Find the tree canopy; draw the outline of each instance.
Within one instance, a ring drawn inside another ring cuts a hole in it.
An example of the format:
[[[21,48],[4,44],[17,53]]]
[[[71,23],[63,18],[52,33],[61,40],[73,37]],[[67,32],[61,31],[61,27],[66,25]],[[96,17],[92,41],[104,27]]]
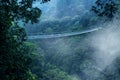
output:
[[[119,1],[117,0],[97,0],[96,3],[97,4],[92,7],[92,11],[96,13],[97,15],[102,17],[106,17],[110,19],[112,19],[118,11],[119,9]]]
[[[37,1],[35,0],[0,0],[0,34],[0,79],[3,80],[35,80],[35,77],[31,72],[29,68],[29,66],[32,60],[31,55],[32,57],[32,52],[30,52],[30,47],[26,41],[26,33],[24,29],[17,24],[19,22],[17,21],[22,21],[24,23],[30,22],[33,23],[38,22],[38,18],[39,18],[41,14],[41,10],[39,8],[35,7],[32,6],[34,1]],[[42,2],[46,2],[49,0],[42,0]]]

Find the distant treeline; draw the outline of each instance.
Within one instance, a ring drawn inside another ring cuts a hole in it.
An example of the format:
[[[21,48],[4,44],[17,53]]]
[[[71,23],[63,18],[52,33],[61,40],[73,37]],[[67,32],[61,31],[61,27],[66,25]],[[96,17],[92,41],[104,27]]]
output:
[[[65,16],[64,18],[57,20],[59,19],[55,20],[48,21],[46,20],[47,21],[42,21],[38,24],[33,25],[29,24],[28,23],[27,27],[25,27],[27,31],[27,32],[29,35],[32,34],[52,34],[61,33],[72,32],[85,30],[91,28],[93,28],[96,23],[97,25],[98,19],[99,18],[91,14],[89,14],[91,15],[87,14],[82,17],[77,15],[75,17],[71,17]]]

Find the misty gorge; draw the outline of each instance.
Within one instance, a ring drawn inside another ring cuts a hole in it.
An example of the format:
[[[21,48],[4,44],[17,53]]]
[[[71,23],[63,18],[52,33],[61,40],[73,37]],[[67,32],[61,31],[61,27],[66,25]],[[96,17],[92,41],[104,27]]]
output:
[[[119,48],[120,42],[120,0],[0,0],[0,26],[1,24],[0,31],[0,80],[120,80],[120,46]]]

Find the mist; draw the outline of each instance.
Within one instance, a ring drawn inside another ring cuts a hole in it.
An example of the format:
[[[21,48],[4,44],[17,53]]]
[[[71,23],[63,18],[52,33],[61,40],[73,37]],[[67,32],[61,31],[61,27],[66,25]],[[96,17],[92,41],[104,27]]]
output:
[[[35,5],[32,6],[37,7],[39,7],[42,11],[41,21],[42,20],[52,20],[64,18],[65,16],[70,17],[75,17],[77,15],[82,16],[86,14],[91,14],[90,11],[92,5],[94,4],[95,0],[91,0],[87,1],[83,0],[74,0],[76,1],[72,0],[52,0],[49,2],[44,4],[40,4],[40,3],[39,1],[33,4]]]
[[[95,1],[96,0],[87,0],[89,1],[81,0],[74,0],[76,1],[72,0],[52,0],[46,3],[42,4],[41,5],[39,1],[33,4],[35,5],[32,6],[37,7],[38,7],[42,10],[42,14],[39,20],[40,22],[33,25],[29,24],[27,24],[25,28],[27,33],[29,34],[34,33],[47,34],[47,33],[51,34],[58,33],[71,32],[75,31],[73,32],[79,31],[83,29],[85,29],[93,27],[93,25],[97,23],[94,18],[95,14],[91,11],[91,7],[94,5]],[[89,21],[92,20],[94,21]]]
[[[87,1],[83,0],[75,0],[77,1],[71,0],[72,1],[66,0],[53,0],[49,2],[48,3],[39,5],[38,3],[35,3],[34,6],[38,6],[42,11],[42,15],[40,20],[42,23],[41,25],[37,24],[37,27],[35,24],[35,30],[32,31],[32,28],[29,29],[28,33],[38,33],[42,31],[42,34],[37,34],[41,36],[45,34],[49,35],[50,34],[54,35],[59,34],[61,35],[65,33],[69,33],[74,32],[88,30],[92,29],[93,30],[96,28],[102,28],[102,29],[94,31],[95,32],[92,31],[89,33],[86,32],[82,34],[69,36],[57,37],[47,39],[42,39],[36,40],[37,45],[41,48],[42,48],[45,53],[44,56],[45,63],[53,65],[62,71],[66,72],[71,78],[71,80],[96,80],[100,79],[102,80],[106,80],[106,76],[107,78],[109,74],[112,74],[112,76],[115,76],[115,80],[119,80],[119,79],[118,75],[117,78],[114,73],[118,70],[115,64],[116,59],[120,56],[120,46],[119,48],[120,42],[120,28],[119,30],[120,24],[120,20],[115,18],[112,20],[107,22],[101,21],[100,20],[104,20],[104,18],[99,20],[97,21],[96,15],[95,15],[90,11],[92,6],[95,2],[95,0],[91,0]]]
[[[1,24],[0,31],[0,80],[120,80],[120,0],[0,0],[0,26]]]
[[[103,27],[105,27],[104,28],[93,33],[89,33],[87,36],[83,37],[81,35],[81,38],[78,37],[78,40],[74,39],[74,37],[62,38],[55,39],[43,41],[42,44],[44,44],[45,51],[46,50],[48,50],[49,56],[50,63],[56,63],[57,66],[63,65],[67,65],[65,66],[70,67],[69,61],[73,61],[75,54],[79,53],[80,55],[85,56],[85,53],[81,53],[82,50],[86,51],[90,51],[92,50],[88,48],[92,48],[93,51],[91,53],[89,52],[90,57],[95,61],[91,62],[92,61],[88,59],[88,62],[89,60],[91,64],[86,63],[87,67],[83,68],[82,72],[89,76],[90,76],[88,80],[92,80],[97,79],[102,75],[109,75],[104,72],[110,65],[111,67],[110,71],[111,70],[112,72],[115,67],[114,63],[117,58],[120,54],[120,46],[119,48],[120,42],[120,31],[119,27],[120,23],[119,22],[120,20],[114,20],[108,23],[100,24],[100,26],[97,25],[97,27]],[[75,73],[71,75],[76,80],[83,80],[84,78],[81,79],[81,77],[82,76]],[[91,74],[91,72],[93,68],[99,71],[101,73],[92,72]],[[64,64],[64,59],[65,59],[68,64]],[[71,70],[74,69],[76,68],[71,68]],[[75,61],[74,63],[71,63],[74,65]],[[96,73],[97,75],[97,76],[95,75]],[[80,64],[82,63],[81,61]],[[104,80],[104,77],[103,78]]]
[[[114,20],[108,23],[104,23],[104,24],[100,26],[105,26],[106,28],[96,34],[95,33],[92,37],[91,47],[92,45],[95,49],[95,54],[97,54],[92,57],[95,57],[97,62],[96,66],[102,70],[106,69],[107,67],[111,65],[112,66],[114,61],[120,54],[120,46],[119,48],[120,42],[120,36],[119,38],[120,34],[120,28],[119,30],[120,25],[119,20],[114,19]]]

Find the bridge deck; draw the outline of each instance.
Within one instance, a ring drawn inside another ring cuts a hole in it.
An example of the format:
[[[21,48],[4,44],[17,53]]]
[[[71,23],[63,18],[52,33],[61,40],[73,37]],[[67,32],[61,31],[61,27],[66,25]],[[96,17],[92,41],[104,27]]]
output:
[[[69,33],[57,34],[43,35],[34,35],[28,36],[29,41],[30,40],[41,39],[54,38],[65,37],[78,35],[92,32],[102,29],[103,28],[99,27],[97,28],[91,29],[79,32],[73,32]]]

